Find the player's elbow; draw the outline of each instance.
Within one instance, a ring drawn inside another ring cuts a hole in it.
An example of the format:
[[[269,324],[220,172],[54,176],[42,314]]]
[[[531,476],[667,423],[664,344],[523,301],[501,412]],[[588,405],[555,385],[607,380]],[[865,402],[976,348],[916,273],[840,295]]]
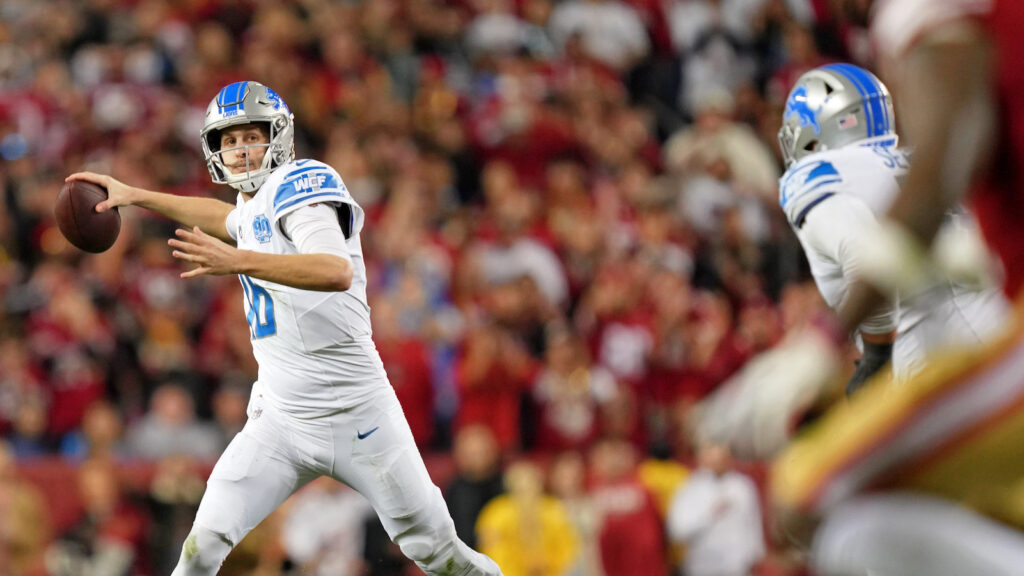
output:
[[[331,291],[346,291],[351,287],[353,280],[353,267],[350,261],[336,257],[332,257],[332,264],[328,269],[328,277],[327,281],[328,287]]]

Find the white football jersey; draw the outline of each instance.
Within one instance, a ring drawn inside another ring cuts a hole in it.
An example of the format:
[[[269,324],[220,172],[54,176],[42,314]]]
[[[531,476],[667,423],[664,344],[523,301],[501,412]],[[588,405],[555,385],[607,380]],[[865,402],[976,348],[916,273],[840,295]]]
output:
[[[859,144],[808,155],[792,165],[780,180],[780,204],[802,245],[818,288],[828,305],[835,309],[846,296],[851,278],[856,276],[853,244],[862,241],[872,233],[871,229],[888,210],[909,167],[909,152],[897,147],[896,137],[886,136],[865,140]],[[898,376],[905,376],[919,367],[928,352],[941,347],[976,343],[992,335],[1000,328],[1008,310],[1006,301],[995,288],[977,291],[947,282],[930,288],[927,292],[899,302],[893,308],[898,336],[894,347],[893,368]],[[955,215],[947,225],[974,225],[968,214]],[[823,209],[832,196],[842,196],[842,200]]]
[[[342,292],[310,291],[240,275],[254,354],[259,366],[258,387],[286,412],[312,414],[345,408],[370,394],[376,386],[388,386],[384,369],[371,338],[370,310],[366,294],[366,273],[359,235],[365,216],[335,170],[326,164],[311,160],[298,160],[276,169],[251,199],[239,193],[234,215],[227,222],[237,222],[237,228],[231,231],[240,249],[283,255],[298,254],[296,246],[282,231],[281,219],[301,207],[316,204],[328,204],[349,209],[339,211],[339,217],[349,219],[342,227],[348,234],[346,242],[353,269],[351,288]]]

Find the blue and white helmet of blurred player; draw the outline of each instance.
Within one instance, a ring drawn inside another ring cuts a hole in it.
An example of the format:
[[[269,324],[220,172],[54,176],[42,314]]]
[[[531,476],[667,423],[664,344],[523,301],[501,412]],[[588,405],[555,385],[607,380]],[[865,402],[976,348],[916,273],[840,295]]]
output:
[[[852,64],[829,64],[806,72],[797,81],[788,96],[783,114],[783,123],[778,135],[781,150],[787,166],[814,152],[836,149],[869,138],[884,136],[895,136],[894,110],[890,94],[885,85],[871,72]]]
[[[253,81],[244,81],[231,84],[223,88],[209,104],[201,133],[201,143],[209,171],[214,182],[229,185],[241,192],[252,193],[259,189],[274,169],[294,159],[294,122],[292,113],[278,94],[268,87]],[[265,146],[267,149],[260,166],[249,166],[246,172],[232,174],[223,164],[221,154],[221,131],[229,127],[251,123],[266,123],[269,135],[269,144],[251,145],[247,146]]]

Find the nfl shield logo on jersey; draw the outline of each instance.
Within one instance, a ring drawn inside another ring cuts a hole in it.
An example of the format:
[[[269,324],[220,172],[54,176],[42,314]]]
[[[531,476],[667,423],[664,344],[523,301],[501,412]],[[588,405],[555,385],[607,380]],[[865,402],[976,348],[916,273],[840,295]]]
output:
[[[262,243],[267,243],[271,240],[272,232],[270,222],[266,216],[261,214],[256,217],[253,222],[253,228],[256,240]]]

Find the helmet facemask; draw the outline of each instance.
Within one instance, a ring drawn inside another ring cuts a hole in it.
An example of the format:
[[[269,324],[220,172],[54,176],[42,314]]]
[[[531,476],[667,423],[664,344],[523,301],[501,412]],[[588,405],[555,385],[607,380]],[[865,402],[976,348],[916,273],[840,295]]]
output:
[[[272,170],[272,155],[269,150],[272,145],[268,142],[261,144],[247,144],[213,152],[213,162],[223,175],[224,182],[232,186],[241,185],[257,178],[264,172]],[[245,152],[246,172],[233,173],[223,162],[223,153],[244,150]],[[254,166],[252,162],[253,156],[252,151],[256,148],[266,148],[259,166]]]
[[[800,153],[797,148],[803,128],[798,125],[794,125],[790,123],[784,123],[781,127],[777,135],[785,166],[790,166],[801,157],[806,154],[817,150],[818,141],[814,140],[804,144],[803,148],[804,154]]]

